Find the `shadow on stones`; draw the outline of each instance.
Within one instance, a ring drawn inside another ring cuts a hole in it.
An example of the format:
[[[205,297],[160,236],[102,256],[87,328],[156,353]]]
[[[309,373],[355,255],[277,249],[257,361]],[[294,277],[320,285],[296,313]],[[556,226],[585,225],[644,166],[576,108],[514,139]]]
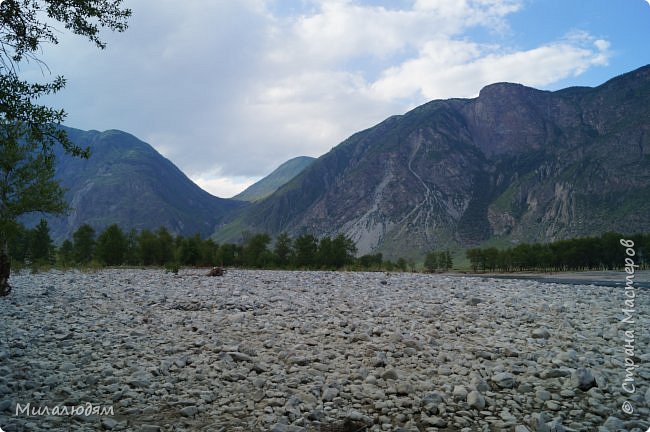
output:
[[[349,420],[345,420],[347,421],[330,424],[312,424],[308,430],[311,432],[363,432],[367,431],[369,426],[361,422],[357,422]]]

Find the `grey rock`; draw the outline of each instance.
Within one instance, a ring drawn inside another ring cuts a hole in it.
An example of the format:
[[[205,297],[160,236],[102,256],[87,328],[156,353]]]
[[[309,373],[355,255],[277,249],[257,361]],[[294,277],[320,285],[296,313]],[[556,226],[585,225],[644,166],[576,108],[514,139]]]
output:
[[[482,392],[486,392],[490,390],[490,386],[488,384],[483,378],[476,376],[474,376],[471,381],[471,384],[477,391]]]
[[[464,386],[460,385],[456,385],[453,389],[452,395],[455,400],[466,400],[468,394],[467,390]]]
[[[550,432],[566,432],[566,428],[563,426],[561,421],[559,420],[553,420],[547,424]]]
[[[360,422],[364,423],[368,425],[372,424],[373,423],[373,419],[372,418],[357,411],[353,410],[348,413],[346,418],[351,421]]]
[[[517,390],[518,392],[523,394],[528,393],[532,393],[534,389],[534,387],[529,383],[521,383],[517,388]]]
[[[326,416],[324,412],[322,410],[318,409],[313,409],[308,415],[308,420],[313,421],[317,421],[319,422],[323,420]]]
[[[246,320],[247,314],[244,312],[239,312],[241,313],[236,313],[229,316],[227,318],[228,321],[233,324],[240,324],[245,322]]]
[[[201,400],[202,400],[209,403],[214,401],[217,399],[217,395],[213,392],[209,391],[203,391],[205,392],[201,392],[200,396]]]
[[[237,352],[233,352],[227,352],[227,353],[234,361],[241,362],[253,362],[253,360],[251,356],[243,353]]]
[[[515,358],[520,356],[520,352],[516,350],[511,347],[505,347],[502,352],[504,357],[513,357]]]
[[[327,401],[332,401],[339,394],[339,390],[335,388],[331,387],[327,387],[323,392],[322,400]]]
[[[556,368],[554,369],[549,369],[545,370],[540,373],[540,377],[543,379],[550,379],[570,376],[572,373],[572,371],[568,369]]]
[[[478,391],[474,390],[468,393],[466,401],[468,405],[472,408],[479,410],[484,410],[486,403],[485,399]]]
[[[604,428],[609,431],[615,432],[621,430],[626,430],[626,427],[624,422],[620,419],[614,416],[609,416],[606,420],[603,425]]]
[[[287,361],[292,364],[300,366],[304,366],[308,365],[311,361],[310,359],[304,356],[293,356],[287,359]]]
[[[59,370],[66,372],[68,372],[74,370],[76,367],[73,362],[66,361],[62,363],[61,363],[59,367]]]
[[[307,430],[303,427],[295,425],[291,425],[283,423],[277,423],[271,428],[271,432],[304,432]]]
[[[432,404],[437,405],[444,402],[445,398],[443,394],[439,392],[435,391],[427,395],[422,399],[422,403],[425,404],[431,403]]]
[[[475,355],[478,359],[479,358],[487,360],[493,360],[495,357],[493,353],[485,351],[476,351]]]
[[[265,393],[263,390],[259,389],[256,389],[251,395],[251,400],[255,401],[253,402],[258,402],[262,401],[265,397]]]
[[[550,333],[547,329],[542,327],[543,328],[538,328],[533,330],[531,334],[533,338],[540,339],[546,339],[550,338]]]
[[[262,363],[255,363],[251,366],[251,370],[257,372],[255,373],[261,374],[269,371],[269,367],[266,365]]]
[[[422,347],[422,342],[416,339],[405,339],[403,342],[406,347],[415,349],[417,351],[421,350],[423,346]]]
[[[400,382],[396,384],[396,391],[397,395],[403,396],[411,394],[413,391],[413,387],[410,383],[406,382]]]
[[[118,426],[119,424],[120,423],[112,418],[105,418],[103,419],[102,420],[102,426],[103,428],[108,430],[112,430]]]
[[[0,413],[4,412],[8,412],[12,410],[11,409],[13,402],[10,400],[2,400],[4,401],[0,401]]]
[[[491,379],[498,387],[503,388],[513,388],[515,384],[515,380],[514,376],[510,373],[506,372],[501,372],[491,377]]]
[[[545,404],[546,408],[552,411],[556,411],[560,410],[560,405],[554,401],[550,400],[547,400]]]
[[[191,417],[195,416],[198,412],[199,410],[197,406],[191,405],[192,406],[187,406],[181,409],[180,412],[181,415],[187,417]]]
[[[442,428],[446,428],[448,425],[447,421],[437,416],[427,417],[429,416],[422,416],[421,421],[425,424],[431,426]]]
[[[378,352],[376,355],[375,359],[373,362],[373,367],[384,367],[388,365],[388,361],[387,356],[385,352]]]
[[[537,400],[543,402],[547,401],[552,398],[551,397],[551,393],[546,390],[542,389],[536,391],[535,396]]]
[[[535,427],[535,432],[550,432],[550,428],[547,423],[551,421],[550,417],[544,413],[537,413],[532,415]]]
[[[353,343],[364,342],[366,342],[370,340],[370,336],[366,333],[359,333],[355,334],[350,337],[350,341]]]
[[[583,391],[587,391],[592,388],[597,386],[596,380],[591,371],[591,370],[584,368],[578,368],[571,376],[571,383],[574,388],[577,388]]]
[[[562,352],[557,355],[556,360],[560,363],[569,363],[577,361],[578,358],[577,353],[575,350],[571,349],[572,350],[564,351]]]

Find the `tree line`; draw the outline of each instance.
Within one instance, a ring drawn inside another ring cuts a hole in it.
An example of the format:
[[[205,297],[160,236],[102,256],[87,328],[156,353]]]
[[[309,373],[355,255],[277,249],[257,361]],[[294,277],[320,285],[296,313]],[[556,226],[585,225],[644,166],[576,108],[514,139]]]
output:
[[[520,244],[516,246],[500,250],[494,247],[486,248],[474,248],[466,250],[466,255],[474,272],[496,271],[503,272],[526,271],[572,271],[595,270],[610,270],[621,269],[625,266],[623,248],[620,243],[620,239],[628,239],[633,241],[636,255],[635,263],[642,269],[650,269],[650,234],[637,234],[629,236],[614,232],[609,232],[597,237],[587,237],[556,241],[551,243]]]
[[[327,269],[400,270],[405,271],[415,266],[401,258],[394,263],[384,259],[381,253],[355,258],[357,249],[353,241],[344,235],[318,238],[310,234],[304,234],[294,238],[284,233],[273,239],[267,234],[244,233],[243,244],[224,243],[219,244],[209,238],[205,239],[198,234],[189,237],[175,236],[163,227],[156,230],[131,230],[126,232],[114,223],[98,233],[88,224],[81,225],[73,234],[72,238],[66,240],[57,248],[52,240],[47,222],[43,219],[32,230],[19,226],[9,240],[13,263],[20,265],[58,265],[63,267],[82,266],[159,266],[176,269],[181,266],[208,267],[217,266],[274,269]]]
[[[81,226],[57,248],[52,241],[47,223],[43,218],[33,229],[17,226],[9,240],[12,260],[17,265],[56,265],[64,267],[103,266],[157,266],[169,268],[218,266],[267,269],[340,269],[382,271],[418,271],[413,261],[400,258],[394,262],[385,259],[381,253],[355,256],[357,250],[353,241],[344,235],[320,238],[308,233],[293,238],[284,232],[274,239],[268,234],[244,233],[242,244],[226,243],[218,244],[214,240],[197,235],[186,237],[171,234],[166,228],[124,231],[114,223],[98,234],[88,223]],[[650,268],[650,234],[638,234],[630,236],[610,232],[597,237],[578,238],[543,244],[522,244],[502,250],[494,247],[467,249],[466,254],[473,272],[560,271],[605,270],[622,269],[625,263],[620,239],[625,238],[634,241],[635,261],[641,270]],[[427,272],[448,271],[454,266],[450,252],[432,250],[425,255],[422,269]]]
[[[443,252],[438,252],[434,250],[427,253],[425,257],[424,264],[424,270],[428,272],[435,272],[439,270],[443,272],[452,269],[453,265],[453,260],[451,254],[448,250]]]

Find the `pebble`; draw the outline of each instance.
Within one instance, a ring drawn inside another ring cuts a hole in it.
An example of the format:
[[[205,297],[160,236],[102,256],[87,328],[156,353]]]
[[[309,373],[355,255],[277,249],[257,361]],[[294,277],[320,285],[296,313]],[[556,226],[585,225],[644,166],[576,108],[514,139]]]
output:
[[[115,429],[118,425],[120,423],[112,418],[106,418],[102,420],[102,426],[104,429],[111,430]]]
[[[484,408],[486,404],[485,399],[478,391],[475,390],[470,392],[467,396],[467,404],[472,408],[476,409],[480,411]]]
[[[596,380],[592,373],[589,369],[582,368],[578,368],[571,376],[571,382],[574,387],[579,389],[583,391],[587,391],[592,388],[597,386]]]
[[[546,339],[550,338],[550,332],[545,328],[537,328],[532,331],[532,337],[538,339]]]
[[[463,400],[467,398],[468,393],[466,388],[462,385],[457,385],[453,387],[452,395],[455,400]]]
[[[492,376],[491,380],[499,387],[502,388],[512,388],[515,384],[515,380],[514,376],[510,373],[502,372]]]

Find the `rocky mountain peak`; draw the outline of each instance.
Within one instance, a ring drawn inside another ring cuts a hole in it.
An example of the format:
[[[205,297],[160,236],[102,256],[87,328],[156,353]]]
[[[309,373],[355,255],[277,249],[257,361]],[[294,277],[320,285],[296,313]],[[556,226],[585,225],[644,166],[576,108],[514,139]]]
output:
[[[520,241],[546,241],[576,236],[593,235],[609,231],[650,231],[650,204],[647,199],[650,194],[650,66],[610,80],[597,88],[571,88],[553,92],[538,90],[518,84],[500,83],[486,86],[477,98],[432,101],[403,115],[392,117],[374,127],[354,135],[314,162],[305,173],[264,200],[242,211],[216,237],[221,240],[234,240],[232,227],[274,234],[285,231],[295,234],[309,232],[319,235],[347,234],[357,242],[360,253],[383,252],[389,255],[421,255],[425,250],[474,245],[487,241],[509,244]]]

